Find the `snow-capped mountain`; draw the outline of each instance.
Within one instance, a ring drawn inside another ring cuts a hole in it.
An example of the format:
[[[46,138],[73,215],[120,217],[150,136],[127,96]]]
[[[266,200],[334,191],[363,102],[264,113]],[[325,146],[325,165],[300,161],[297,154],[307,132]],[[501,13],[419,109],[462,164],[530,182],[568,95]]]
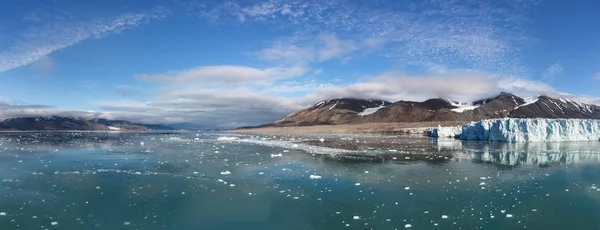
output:
[[[294,112],[284,118],[266,126],[300,126],[330,124],[349,124],[373,122],[415,122],[438,121],[477,121],[485,119],[498,118],[563,118],[600,119],[600,106],[582,103],[566,99],[559,99],[542,96],[525,99],[512,94],[504,92],[497,96],[472,102],[459,102],[444,98],[433,98],[421,102],[407,101],[398,101],[393,103],[382,100],[369,100],[345,98],[324,100],[308,108]]]

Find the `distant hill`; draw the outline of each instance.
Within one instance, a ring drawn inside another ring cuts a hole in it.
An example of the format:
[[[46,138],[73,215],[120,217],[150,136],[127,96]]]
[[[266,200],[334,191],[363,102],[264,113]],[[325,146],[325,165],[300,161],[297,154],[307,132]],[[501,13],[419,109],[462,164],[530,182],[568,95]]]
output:
[[[48,117],[20,117],[4,119],[0,121],[0,130],[8,131],[11,130],[17,131],[22,130],[24,131],[29,130],[108,130],[136,131],[159,130],[172,130],[172,128],[160,125],[136,124],[128,121],[118,120],[96,119],[91,119],[56,116],[50,116]]]
[[[509,117],[516,118],[567,118],[600,119],[600,106],[578,102],[566,99],[559,99],[542,96],[527,100],[513,94],[504,92],[495,97],[479,100],[472,102],[458,102],[444,98],[435,98],[426,100],[422,102],[406,101],[398,101],[393,103],[386,101],[373,99],[369,100],[348,98],[330,99],[321,101],[310,107],[294,112],[283,118],[272,123],[261,125],[261,127],[305,126],[334,124],[353,124],[373,122],[420,122],[443,121],[476,121],[484,119]]]

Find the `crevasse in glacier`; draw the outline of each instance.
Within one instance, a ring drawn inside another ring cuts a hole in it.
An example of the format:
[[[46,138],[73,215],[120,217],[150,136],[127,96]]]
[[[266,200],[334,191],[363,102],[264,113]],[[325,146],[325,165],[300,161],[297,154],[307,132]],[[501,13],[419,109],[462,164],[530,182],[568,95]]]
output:
[[[458,137],[463,140],[495,141],[512,142],[544,142],[567,141],[587,141],[600,139],[600,120],[584,119],[529,119],[505,118],[503,119],[492,119],[473,122],[460,126],[460,133],[456,133],[457,127],[439,127],[432,129],[429,133],[430,136],[439,137]]]

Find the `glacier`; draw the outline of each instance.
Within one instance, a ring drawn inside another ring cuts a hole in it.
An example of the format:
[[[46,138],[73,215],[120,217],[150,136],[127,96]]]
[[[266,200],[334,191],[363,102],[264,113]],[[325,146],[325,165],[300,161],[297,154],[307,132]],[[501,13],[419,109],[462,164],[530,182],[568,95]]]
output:
[[[531,119],[509,118],[504,118],[500,119],[490,119],[477,122],[473,122],[456,127],[441,127],[433,128],[428,132],[429,136],[436,137],[456,137],[462,140],[493,141],[508,142],[549,142],[572,141],[596,141],[600,140],[600,120],[584,119],[545,119],[541,118]]]
[[[462,127],[460,126],[443,127],[439,125],[438,124],[437,128],[434,128],[428,131],[429,136],[433,137],[450,138],[455,138],[459,136],[462,132]]]

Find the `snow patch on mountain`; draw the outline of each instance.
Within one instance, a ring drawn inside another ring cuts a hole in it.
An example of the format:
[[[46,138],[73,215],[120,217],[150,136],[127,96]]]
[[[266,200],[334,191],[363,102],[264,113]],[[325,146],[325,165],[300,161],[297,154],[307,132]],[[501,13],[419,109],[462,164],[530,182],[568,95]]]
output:
[[[386,101],[382,101],[380,106],[372,108],[368,108],[357,114],[360,116],[364,116],[373,114],[378,111],[378,110],[386,107],[385,102]],[[371,99],[370,102],[372,102]]]
[[[468,103],[453,101],[448,99],[444,99],[448,102],[453,106],[458,107],[450,110],[452,111],[460,113],[461,113],[465,111],[473,110],[479,107],[481,105],[473,105],[473,103]],[[487,102],[485,101],[481,104],[485,104]]]
[[[457,127],[439,127],[435,128],[429,132],[429,136],[443,136],[447,137],[458,136],[463,140],[493,141],[510,142],[547,142],[570,141],[596,141],[600,140],[600,120],[584,119],[521,119],[506,118],[502,119],[492,119],[473,122],[460,126],[460,134],[455,133]]]
[[[536,103],[539,99],[539,97],[534,97],[536,98],[524,98],[526,102],[526,103],[519,105],[512,110],[515,110],[521,107]]]

